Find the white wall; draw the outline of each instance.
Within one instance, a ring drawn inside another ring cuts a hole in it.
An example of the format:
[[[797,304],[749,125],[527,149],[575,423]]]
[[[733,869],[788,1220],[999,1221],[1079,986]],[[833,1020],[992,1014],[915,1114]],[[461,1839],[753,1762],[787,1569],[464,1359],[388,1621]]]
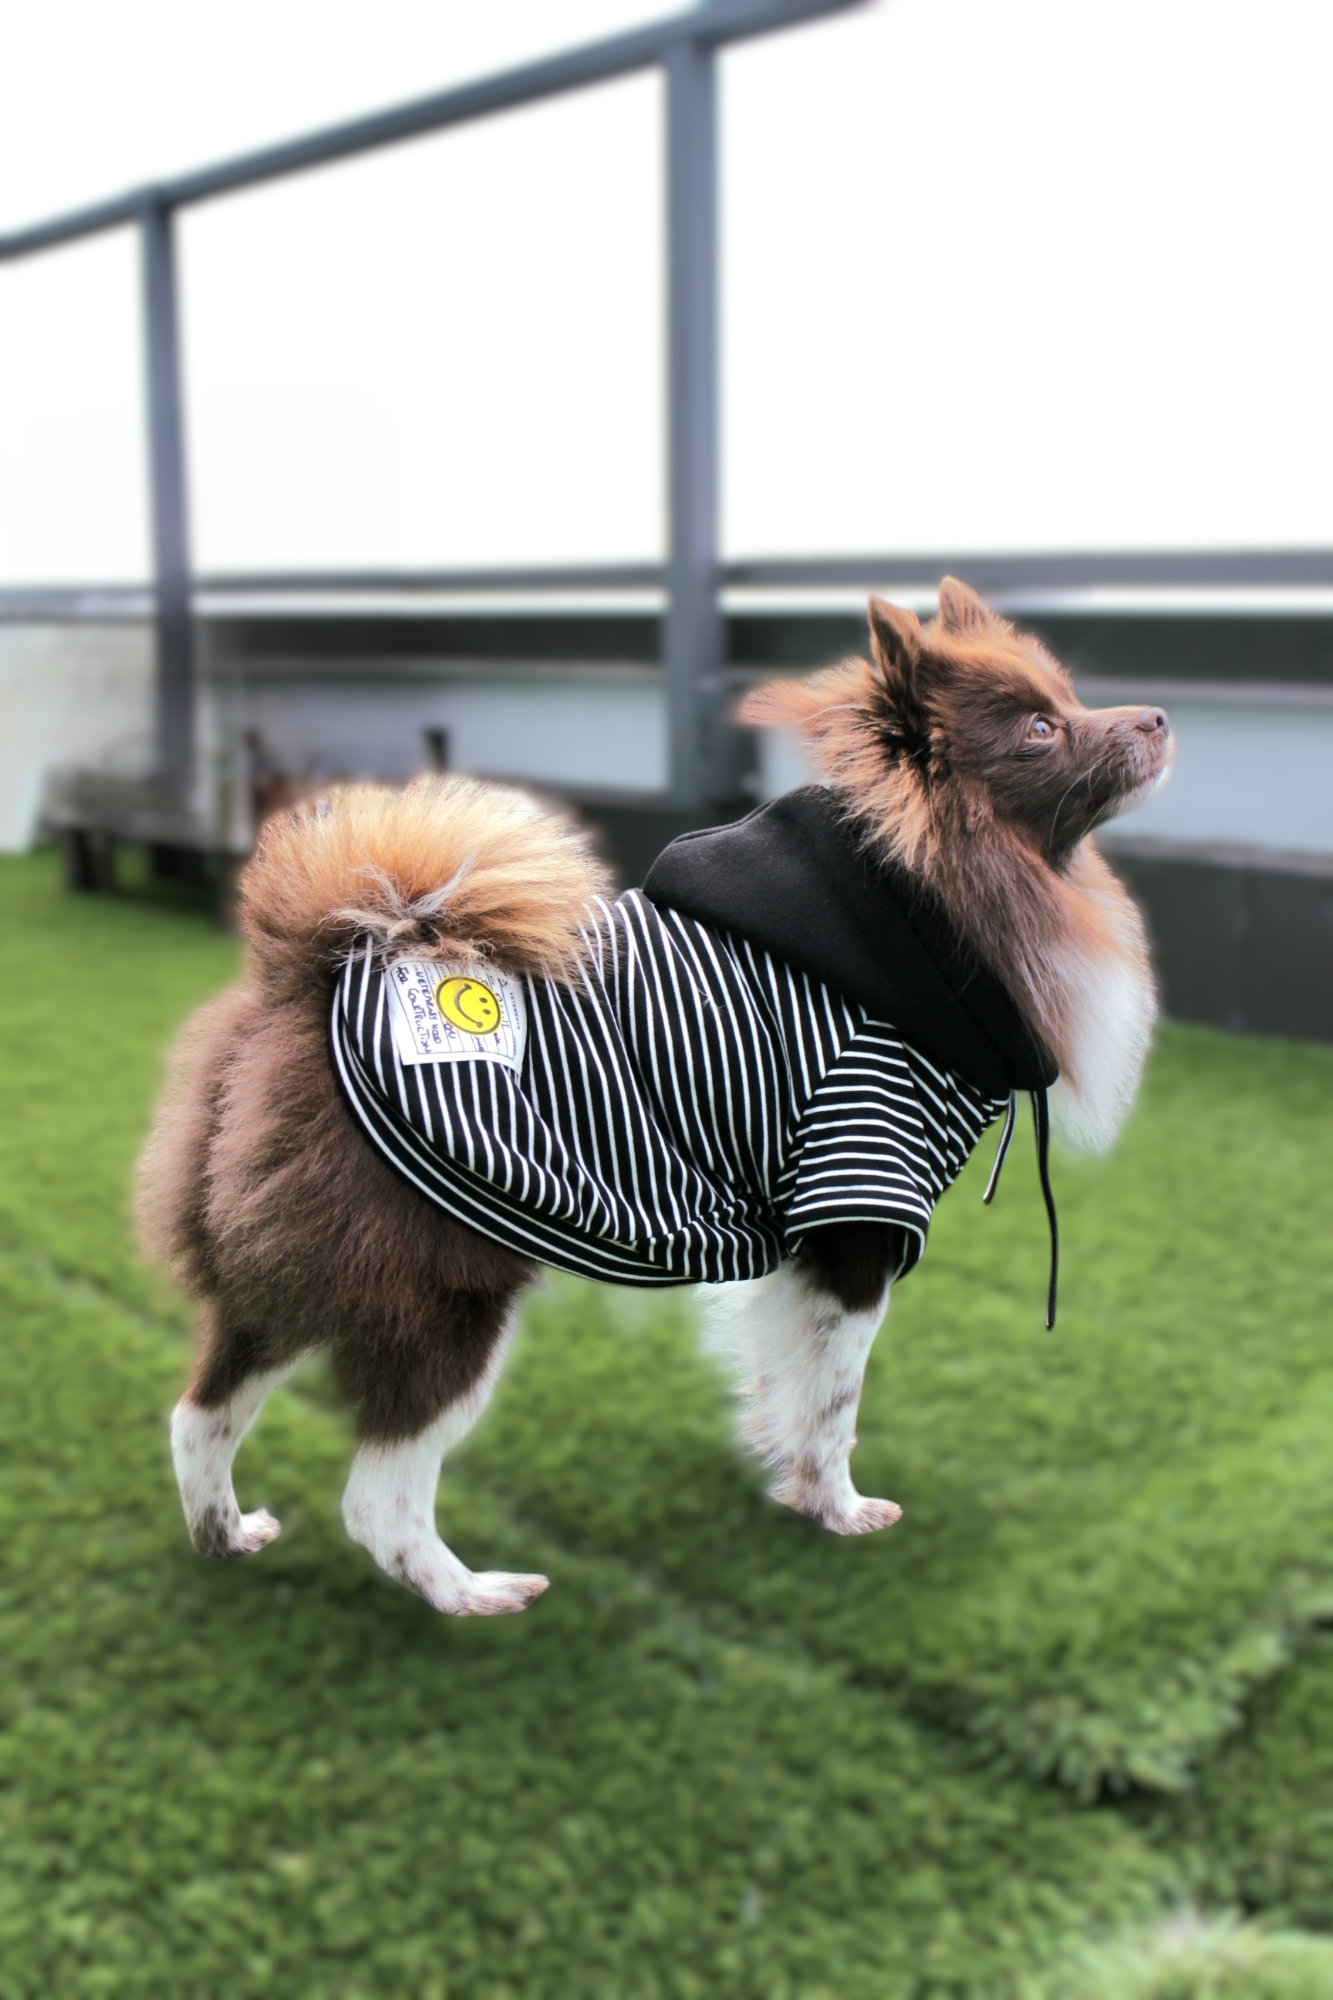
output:
[[[24,852],[34,836],[46,771],[53,766],[81,764],[143,775],[149,764],[152,723],[152,650],[149,629],[141,624],[23,626],[0,624],[0,852]]]
[[[246,736],[257,735],[269,765],[291,776],[403,779],[429,765],[425,731],[447,732],[451,768],[554,787],[660,794],[667,782],[665,709],[660,674],[649,665],[510,665],[487,661],[470,670],[460,662],[404,677],[387,661],[318,681],[278,670],[203,676],[199,714],[200,807],[231,823],[226,790],[237,773],[251,766]],[[75,765],[141,777],[149,768],[152,747],[153,665],[151,633],[145,625],[123,624],[0,625],[0,852],[23,852],[34,838],[47,771]]]
[[[652,666],[451,664],[409,675],[367,660],[365,667],[318,681],[273,667],[212,679],[199,715],[204,768],[225,780],[245,732],[257,732],[272,763],[292,775],[404,778],[428,764],[425,730],[447,731],[452,768],[557,787],[660,794],[666,783],[666,720],[661,678]],[[1112,834],[1333,855],[1333,706],[1314,694],[1306,705],[1288,690],[1279,701],[1188,695],[1174,688],[1165,700],[1179,744],[1174,773],[1152,802],[1116,824]],[[32,839],[45,773],[52,765],[81,764],[139,774],[148,767],[152,714],[151,642],[145,625],[0,626],[0,851],[21,851]],[[811,778],[810,769],[791,735],[769,730],[760,739],[761,796],[772,797]],[[1102,681],[1094,699],[1115,698]],[[1132,698],[1155,699],[1146,683]]]
[[[346,676],[319,682],[250,673],[244,681],[218,683],[219,711],[225,702],[232,732],[256,731],[273,763],[295,775],[404,778],[427,767],[426,730],[447,731],[451,768],[484,775],[517,778],[554,787],[660,792],[666,785],[666,727],[661,677],[653,667],[512,668],[485,662],[472,670],[453,662],[437,677],[395,678],[392,664],[361,680]]]

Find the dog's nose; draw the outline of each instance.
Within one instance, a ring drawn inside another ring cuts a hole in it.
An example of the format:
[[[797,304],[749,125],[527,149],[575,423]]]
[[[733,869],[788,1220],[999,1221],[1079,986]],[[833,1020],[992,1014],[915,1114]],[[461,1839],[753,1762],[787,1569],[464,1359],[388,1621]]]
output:
[[[1141,710],[1135,721],[1134,727],[1148,734],[1164,734],[1169,728],[1168,718],[1160,708],[1147,707]]]

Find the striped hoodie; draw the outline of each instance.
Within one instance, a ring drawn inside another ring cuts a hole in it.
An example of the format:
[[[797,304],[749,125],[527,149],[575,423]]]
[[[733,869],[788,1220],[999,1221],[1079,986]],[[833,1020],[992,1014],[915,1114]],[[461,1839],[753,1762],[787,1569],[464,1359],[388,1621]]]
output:
[[[521,1255],[585,1276],[638,1286],[731,1282],[772,1272],[814,1228],[852,1220],[891,1223],[901,1232],[904,1271],[920,1258],[934,1205],[1017,1088],[1041,1089],[1054,1073],[1000,985],[965,957],[941,916],[864,858],[828,794],[814,788],[775,802],[736,825],[685,837],[664,851],[644,887],[591,911],[581,981],[569,985],[501,973],[478,962],[453,966],[381,958],[368,938],[350,952],[335,991],[331,1025],[333,1061],[352,1114],[384,1158],[440,1209]]]

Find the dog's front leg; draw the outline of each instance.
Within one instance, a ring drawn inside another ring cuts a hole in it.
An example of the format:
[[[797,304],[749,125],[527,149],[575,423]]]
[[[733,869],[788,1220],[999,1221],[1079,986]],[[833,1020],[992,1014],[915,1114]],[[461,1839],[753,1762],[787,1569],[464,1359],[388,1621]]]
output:
[[[856,1419],[867,1360],[887,1303],[888,1283],[884,1280],[872,1304],[853,1311],[831,1291],[819,1266],[803,1258],[762,1279],[721,1289],[709,1302],[707,1344],[732,1363],[743,1400],[742,1435],[773,1471],[771,1496],[840,1534],[860,1534],[891,1526],[902,1512],[893,1501],[862,1497],[853,1484],[848,1461],[856,1442]]]

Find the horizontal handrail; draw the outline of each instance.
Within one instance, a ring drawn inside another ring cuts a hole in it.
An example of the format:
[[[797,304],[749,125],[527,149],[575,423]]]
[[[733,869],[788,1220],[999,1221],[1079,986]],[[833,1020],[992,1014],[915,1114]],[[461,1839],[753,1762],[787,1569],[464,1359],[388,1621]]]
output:
[[[660,562],[578,566],[539,566],[408,571],[383,569],[338,572],[335,577],[316,571],[278,572],[234,572],[196,577],[195,588],[200,591],[245,594],[252,592],[311,593],[332,589],[341,594],[378,593],[409,595],[495,593],[523,595],[556,592],[607,592],[664,589],[668,579],[667,564]]]
[[[0,261],[16,259],[117,227],[138,223],[149,208],[177,209],[423,135],[651,67],[684,41],[718,46],[847,9],[859,0],[707,0],[707,4],[610,38],[461,85],[166,180],[0,236]]]
[[[1289,585],[1333,583],[1333,548],[1192,550],[1100,551],[865,555],[834,558],[745,559],[723,565],[723,581],[733,587],[827,587],[936,581],[948,574],[957,574],[983,594],[1035,588],[1064,589],[1104,586]]]
[[[829,558],[742,559],[722,564],[718,577],[719,589],[843,589],[932,584],[955,573],[983,594],[1111,588],[1313,588],[1333,586],[1333,550],[1304,548],[1100,552],[892,554]],[[596,594],[666,589],[669,571],[663,561],[571,566],[476,567],[432,570],[381,569],[224,572],[198,574],[191,585],[196,596],[400,595],[404,596]],[[90,605],[146,602],[152,585],[145,583],[0,584],[0,608],[82,600]]]

